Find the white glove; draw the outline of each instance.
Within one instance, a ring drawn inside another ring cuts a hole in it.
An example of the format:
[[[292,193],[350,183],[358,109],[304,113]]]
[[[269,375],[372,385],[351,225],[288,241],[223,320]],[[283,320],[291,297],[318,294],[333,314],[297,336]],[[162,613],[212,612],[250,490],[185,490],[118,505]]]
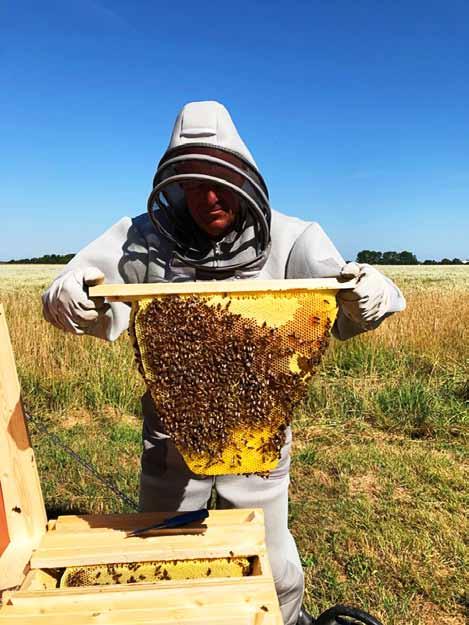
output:
[[[364,327],[373,326],[373,322],[380,320],[390,309],[390,302],[391,296],[389,286],[383,274],[368,264],[361,264],[353,262],[347,264],[341,269],[340,276],[347,279],[357,278],[357,285],[352,289],[340,290],[337,296],[341,309],[347,318]]]
[[[82,270],[70,270],[54,281],[51,286],[43,295],[43,312],[45,319],[60,329],[77,334],[83,334],[86,329],[97,321],[100,316],[105,314],[110,305],[104,303],[104,298],[96,298],[90,299],[86,291],[86,286],[92,286],[104,280],[104,275],[97,267],[88,267]]]

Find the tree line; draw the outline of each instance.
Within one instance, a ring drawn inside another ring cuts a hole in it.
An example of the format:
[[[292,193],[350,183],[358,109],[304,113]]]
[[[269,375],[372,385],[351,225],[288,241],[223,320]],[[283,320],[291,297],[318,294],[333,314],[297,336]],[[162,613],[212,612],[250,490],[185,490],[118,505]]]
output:
[[[465,264],[465,262],[458,258],[448,259],[450,258],[444,258],[440,261],[428,259],[423,261],[419,261],[416,256],[416,255],[409,251],[403,251],[399,252],[393,251],[388,251],[384,252],[371,250],[363,250],[357,253],[356,261],[360,263],[392,265],[454,265]]]
[[[416,265],[420,264],[427,265],[452,265],[465,264],[465,262],[458,258],[449,259],[444,257],[441,261],[431,260],[419,261],[413,252],[405,251],[398,252],[392,251],[385,252],[369,250],[363,250],[357,253],[356,261],[360,263],[394,265]],[[47,254],[40,257],[18,259],[7,261],[7,264],[66,264],[73,258],[75,254],[67,254],[63,255],[55,254]]]
[[[73,258],[75,254],[67,254],[63,255],[55,254],[47,254],[40,257],[27,258],[21,259],[14,259],[7,261],[7,264],[66,264]]]

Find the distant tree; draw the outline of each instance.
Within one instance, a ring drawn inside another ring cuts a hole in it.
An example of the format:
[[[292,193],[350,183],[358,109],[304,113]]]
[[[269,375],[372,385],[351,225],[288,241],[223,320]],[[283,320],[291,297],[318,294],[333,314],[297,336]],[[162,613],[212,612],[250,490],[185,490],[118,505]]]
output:
[[[453,258],[452,263],[453,264],[463,264],[461,260],[462,259],[457,258]]]
[[[400,264],[399,261],[399,255],[397,252],[393,251],[387,251],[383,253],[382,258],[382,263],[388,265],[393,265]]]
[[[416,256],[412,253],[408,251],[403,251],[398,254],[399,262],[399,264],[409,265],[413,265],[418,264],[418,260]]]
[[[423,262],[424,265],[436,265],[438,264],[437,261],[428,259]]]
[[[361,263],[376,264],[380,264],[382,261],[382,252],[378,251],[366,250],[361,250],[357,255],[357,262]]]
[[[440,263],[440,264],[445,265],[451,265],[452,263],[452,261],[448,258],[443,258]]]

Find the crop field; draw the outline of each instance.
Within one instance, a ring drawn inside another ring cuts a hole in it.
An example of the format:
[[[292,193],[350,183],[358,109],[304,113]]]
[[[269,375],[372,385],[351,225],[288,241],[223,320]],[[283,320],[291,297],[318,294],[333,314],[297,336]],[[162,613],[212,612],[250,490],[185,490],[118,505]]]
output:
[[[427,267],[381,267],[402,288],[409,304],[406,311],[387,319],[378,330],[342,343],[334,341],[310,387],[307,403],[294,417],[294,443],[290,497],[290,526],[299,546],[306,577],[305,603],[314,615],[337,602],[355,604],[377,615],[387,625],[464,625],[467,608],[468,569],[467,472],[467,437],[469,421],[469,266]],[[42,427],[58,436],[133,499],[138,499],[138,485],[141,419],[139,398],[143,388],[128,338],[125,334],[113,343],[61,333],[42,319],[40,293],[62,267],[0,265],[0,301],[4,304],[18,366],[26,409],[33,417],[30,427],[49,516],[74,512],[118,512],[130,509],[56,445]]]

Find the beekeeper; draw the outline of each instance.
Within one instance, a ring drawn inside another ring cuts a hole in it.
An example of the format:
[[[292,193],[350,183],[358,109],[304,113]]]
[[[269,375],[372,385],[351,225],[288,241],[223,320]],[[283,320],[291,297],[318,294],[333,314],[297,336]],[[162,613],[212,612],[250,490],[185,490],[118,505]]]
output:
[[[43,295],[44,317],[60,329],[77,334],[88,334],[113,341],[129,326],[129,307],[125,304],[90,300],[85,288],[103,276],[107,283],[140,283],[195,280],[255,278],[263,279],[345,277],[358,277],[355,289],[340,292],[338,316],[332,333],[342,340],[375,328],[391,313],[405,309],[405,301],[399,289],[379,271],[366,264],[346,263],[318,223],[304,221],[270,209],[267,187],[251,154],[240,137],[226,108],[213,100],[186,104],[177,117],[168,148],[159,163],[148,202],[148,211],[134,218],[124,217],[76,255]],[[295,543],[287,525],[288,492],[291,438],[290,430],[278,465],[269,478],[237,476],[202,477],[191,473],[159,421],[150,398],[147,393],[142,400],[144,419],[140,502],[142,510],[192,510],[205,507],[215,486],[220,508],[263,507],[265,513],[267,546],[285,625],[310,623],[311,619],[301,608],[303,589],[303,573]]]

